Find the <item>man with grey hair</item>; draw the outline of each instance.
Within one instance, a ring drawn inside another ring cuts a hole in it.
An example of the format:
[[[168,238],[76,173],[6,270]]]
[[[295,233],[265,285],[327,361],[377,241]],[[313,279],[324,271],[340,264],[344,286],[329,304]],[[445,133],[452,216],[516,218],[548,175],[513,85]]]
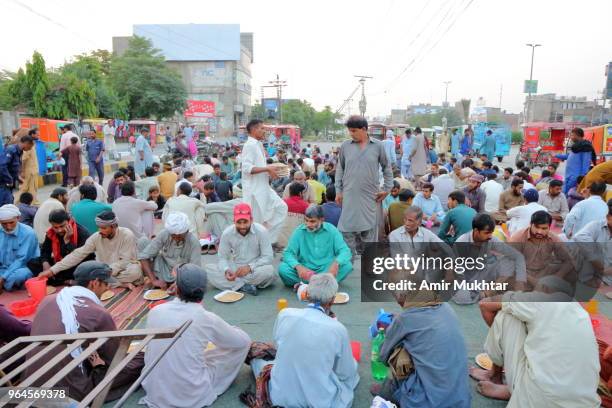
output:
[[[107,194],[104,188],[98,183],[90,176],[85,176],[81,178],[80,185],[72,188],[68,193],[68,201],[66,205],[66,210],[70,213],[73,205],[81,200],[81,194],[78,188],[82,185],[93,185],[96,189],[97,194],[95,201],[101,203],[107,203]]]
[[[309,203],[316,203],[316,199],[314,190],[307,181],[305,173],[302,171],[296,171],[293,176],[292,182],[302,184],[305,188],[303,194],[303,199]],[[290,193],[289,188],[292,183],[288,183],[285,187],[283,191],[282,198],[286,199],[290,197]]]
[[[286,286],[292,287],[302,282],[307,282],[316,274],[328,273],[335,277],[339,282],[346,278],[352,271],[351,252],[338,229],[331,224],[324,221],[324,212],[321,206],[313,204],[306,209],[304,223],[295,229],[290,238],[279,268],[279,275]]]
[[[393,178],[391,165],[381,142],[368,136],[368,121],[360,116],[351,116],[346,123],[351,139],[344,142],[340,147],[339,160],[335,173],[336,202],[342,206],[342,212],[338,224],[338,228],[342,233],[353,255],[363,251],[363,242],[377,241],[377,232],[383,221],[382,203],[392,187]],[[382,168],[383,182],[381,188],[380,175]]]
[[[301,406],[347,408],[351,406],[354,398],[354,390],[359,381],[357,364],[353,357],[347,329],[335,318],[331,309],[338,286],[335,276],[325,273],[313,276],[308,286],[307,293],[310,304],[304,309],[286,308],[279,313],[274,328],[273,338],[277,348],[275,361],[267,361],[260,359],[253,359],[250,363],[256,378],[264,371],[271,371],[268,385],[270,406],[296,407]]]
[[[413,205],[405,209],[404,218],[404,225],[391,232],[389,236],[389,242],[408,243],[429,243],[431,242],[440,243],[444,242],[439,237],[428,229],[421,226],[423,217],[423,212],[421,208]]]
[[[147,329],[173,328],[188,321],[192,322],[173,347],[164,354],[169,339],[151,341],[145,354],[145,366],[154,365],[157,359],[162,358],[141,384],[147,395],[143,398],[145,404],[150,407],[199,407],[210,406],[217,398],[229,388],[240,371],[250,348],[251,342],[249,335],[239,328],[231,325],[215,314],[206,310],[202,304],[207,284],[207,274],[200,266],[188,263],[178,265],[174,270],[176,277],[177,298],[159,306],[150,311],[147,318]],[[207,347],[212,343],[215,347],[211,349]]]

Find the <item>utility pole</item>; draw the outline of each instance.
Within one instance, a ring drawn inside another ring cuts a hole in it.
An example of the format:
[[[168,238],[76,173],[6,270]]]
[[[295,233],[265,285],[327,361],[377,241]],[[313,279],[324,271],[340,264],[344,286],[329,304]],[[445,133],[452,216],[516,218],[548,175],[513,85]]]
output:
[[[533,72],[534,58],[535,48],[539,47],[542,45],[540,44],[526,44],[526,46],[531,47],[532,51],[531,59],[530,78],[529,77],[530,82],[530,84],[533,79]],[[526,122],[529,122],[530,120],[528,116],[530,116],[531,110],[532,95],[529,91],[528,97],[527,110],[526,118]],[[531,86],[529,90],[530,91],[531,91]]]
[[[359,83],[360,81],[362,93],[361,99],[359,103],[359,108],[361,116],[365,117],[366,107],[367,107],[367,103],[365,95],[365,85],[366,79],[373,79],[373,77],[369,76],[358,75],[354,75],[354,77],[360,78]]]
[[[448,87],[451,82],[452,84],[452,81],[444,81],[443,83],[445,86],[445,96],[444,107],[446,108],[449,106],[448,101]]]
[[[282,123],[282,88],[286,86],[287,86],[287,82],[284,80],[280,80],[279,74],[276,75],[276,80],[271,81],[267,81],[271,84],[270,87],[276,87],[277,97],[278,115],[277,120],[278,124]]]

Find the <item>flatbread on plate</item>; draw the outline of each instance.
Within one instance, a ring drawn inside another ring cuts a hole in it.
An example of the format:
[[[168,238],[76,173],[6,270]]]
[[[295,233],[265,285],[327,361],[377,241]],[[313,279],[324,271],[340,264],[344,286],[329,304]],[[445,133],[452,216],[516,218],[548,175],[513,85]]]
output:
[[[350,298],[349,297],[348,293],[344,292],[338,292],[335,297],[334,300],[334,304],[343,304],[348,303]]]
[[[149,300],[154,301],[165,299],[169,297],[170,296],[167,292],[166,290],[160,289],[153,289],[145,292],[144,296],[143,296],[145,300]]]
[[[221,292],[214,296],[214,299],[220,302],[225,303],[232,303],[236,302],[240,300],[244,297],[244,293],[228,290],[226,290]]]
[[[102,294],[100,299],[103,301],[105,301],[111,299],[115,294],[113,291],[109,290],[107,290]]]
[[[475,361],[477,365],[486,370],[491,370],[493,367],[493,363],[487,353],[480,353],[475,357]]]

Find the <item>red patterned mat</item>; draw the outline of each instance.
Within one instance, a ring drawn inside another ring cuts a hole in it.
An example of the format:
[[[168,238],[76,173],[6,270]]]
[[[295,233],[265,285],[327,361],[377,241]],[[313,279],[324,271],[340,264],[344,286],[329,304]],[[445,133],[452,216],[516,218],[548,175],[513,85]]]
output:
[[[141,321],[146,315],[149,309],[148,307],[151,302],[143,299],[144,289],[143,285],[135,288],[132,292],[124,288],[112,289],[116,296],[102,303],[109,310],[118,329],[131,329],[136,328]],[[0,303],[8,308],[11,302],[25,300],[29,298],[27,291],[21,290],[19,291],[5,292],[0,295]],[[33,320],[35,313],[28,316],[18,317],[22,320]],[[57,291],[62,289],[58,286]]]

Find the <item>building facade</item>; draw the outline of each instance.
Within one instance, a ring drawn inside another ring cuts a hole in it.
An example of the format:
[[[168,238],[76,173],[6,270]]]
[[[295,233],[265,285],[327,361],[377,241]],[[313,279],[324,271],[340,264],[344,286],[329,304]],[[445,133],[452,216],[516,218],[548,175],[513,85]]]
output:
[[[169,67],[179,73],[187,91],[187,99],[193,101],[205,101],[210,108],[204,113],[184,117],[183,122],[196,124],[199,129],[208,131],[213,135],[225,137],[237,134],[239,126],[245,124],[251,112],[251,66],[253,62],[253,33],[241,33],[239,24],[155,24],[153,25],[133,25],[133,34],[150,39],[154,47],[160,49]],[[130,37],[113,37],[113,52],[119,56],[127,49]]]
[[[551,93],[552,94],[532,95],[530,99],[526,96],[525,105],[525,109],[527,122],[543,121],[548,122],[576,122],[595,125],[609,122],[611,118],[609,109],[604,107],[593,100],[589,100],[585,97],[568,96],[561,96]]]

